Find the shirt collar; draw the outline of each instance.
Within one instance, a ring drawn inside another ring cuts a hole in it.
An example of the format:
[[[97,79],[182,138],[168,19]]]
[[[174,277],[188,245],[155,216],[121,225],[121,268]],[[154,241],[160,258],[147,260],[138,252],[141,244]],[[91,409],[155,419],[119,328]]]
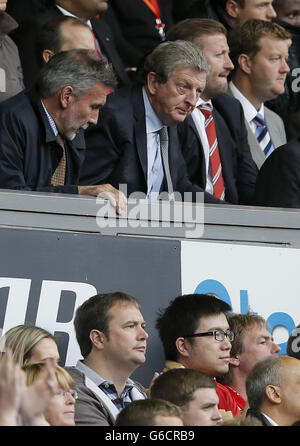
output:
[[[56,125],[53,119],[47,110],[45,106],[42,101],[41,101],[43,108],[45,112],[50,125],[52,130],[53,130],[55,136],[59,135],[58,134],[58,130]]]
[[[163,127],[163,123],[162,122],[158,117],[153,108],[149,100],[148,96],[144,87],[143,86],[142,93],[143,91],[143,96],[145,108],[146,126],[146,132],[148,133],[152,133],[157,132]]]
[[[60,6],[56,4],[56,7],[61,11],[63,15],[78,18],[78,17],[73,14]],[[90,20],[87,20],[86,22],[91,28],[91,24]]]
[[[231,90],[232,90],[234,97],[239,100],[243,108],[244,113],[246,121],[249,123],[256,117],[257,113],[260,113],[264,118],[264,104],[262,104],[260,109],[257,111],[256,109],[251,103],[240,91],[234,84],[231,80],[229,84]]]
[[[275,426],[279,426],[278,425],[275,421],[265,414],[266,413],[261,412],[264,417],[269,421],[271,425]]]
[[[113,382],[108,381],[103,378],[97,373],[81,361],[83,360],[78,360],[77,365],[76,363],[76,368],[80,371],[96,384],[98,386],[105,382],[113,384]],[[134,386],[134,382],[129,378],[128,378],[125,386]]]

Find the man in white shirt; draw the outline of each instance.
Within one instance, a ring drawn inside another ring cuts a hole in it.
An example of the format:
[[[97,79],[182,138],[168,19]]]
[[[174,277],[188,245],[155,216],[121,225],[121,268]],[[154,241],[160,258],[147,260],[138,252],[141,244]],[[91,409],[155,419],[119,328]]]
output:
[[[287,426],[291,425],[300,419],[300,388],[299,384],[300,376],[300,362],[298,359],[286,356],[278,356],[272,355],[258,362],[253,368],[247,378],[246,385],[248,400],[250,408],[247,413],[247,416],[253,416],[261,420],[264,426]]]
[[[255,19],[251,19],[233,29],[229,36],[230,53],[235,67],[229,87],[229,93],[239,100],[244,111],[249,143],[253,159],[259,169],[269,155],[278,147],[286,143],[286,136],[283,121],[276,113],[264,106],[264,102],[275,98],[284,92],[284,86],[287,74],[290,70],[287,63],[289,48],[291,44],[290,34],[278,24]]]

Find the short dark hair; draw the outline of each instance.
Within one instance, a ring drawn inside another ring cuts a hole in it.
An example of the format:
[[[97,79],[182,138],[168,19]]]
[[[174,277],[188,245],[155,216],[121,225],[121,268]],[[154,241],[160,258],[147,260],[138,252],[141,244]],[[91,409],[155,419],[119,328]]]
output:
[[[238,66],[238,59],[241,54],[246,54],[252,58],[262,49],[260,42],[260,39],[264,37],[270,37],[275,39],[286,40],[291,38],[291,34],[278,24],[270,21],[255,19],[249,19],[241,24],[234,26],[228,35],[228,44],[230,48],[230,56],[235,67],[235,70]]]
[[[176,417],[182,419],[182,414],[180,410],[176,405],[162,399],[158,399],[150,398],[151,399],[137,400],[130,403],[123,409],[119,413],[116,419],[115,426],[154,426],[155,417],[157,416]]]
[[[231,310],[231,306],[214,295],[210,294],[190,294],[176,297],[165,310],[159,312],[156,323],[156,327],[159,333],[159,336],[162,342],[165,354],[167,360],[171,360],[176,361],[178,354],[176,346],[176,338],[187,335],[187,331],[192,334],[196,330],[200,320],[203,317],[225,313]],[[189,338],[191,343],[194,341],[193,338]]]
[[[185,368],[175,368],[167,371],[158,376],[151,387],[150,392],[151,398],[161,398],[171,402],[179,406],[184,406],[194,398],[194,392],[200,388],[211,388],[216,389],[216,382],[209,376],[202,371]]]
[[[109,323],[112,318],[110,310],[115,304],[120,303],[134,305],[140,310],[141,309],[140,304],[136,298],[122,292],[113,292],[115,293],[99,294],[91,297],[87,300],[79,307],[77,308],[74,320],[74,324],[77,341],[79,345],[81,353],[84,358],[91,352],[92,347],[92,343],[89,336],[92,330],[96,329],[104,333],[109,338]]]
[[[82,26],[88,28],[88,26],[82,19],[71,16],[60,15],[56,17],[52,18],[45,23],[39,28],[36,42],[37,46],[37,51],[39,59],[42,63],[43,59],[42,54],[45,49],[51,50],[55,54],[60,51],[63,44],[62,38],[61,25],[65,23],[69,23],[75,26]]]
[[[248,402],[250,408],[256,410],[260,410],[265,398],[265,388],[269,385],[275,385],[280,387],[282,384],[282,370],[283,366],[284,356],[279,356],[273,355],[265,358],[257,362],[252,369],[249,374],[246,381],[246,390]]]
[[[187,40],[193,42],[204,35],[221,34],[227,35],[226,28],[219,22],[215,20],[206,18],[188,18],[176,23],[170,28],[166,34],[167,40],[173,41],[180,40]]]

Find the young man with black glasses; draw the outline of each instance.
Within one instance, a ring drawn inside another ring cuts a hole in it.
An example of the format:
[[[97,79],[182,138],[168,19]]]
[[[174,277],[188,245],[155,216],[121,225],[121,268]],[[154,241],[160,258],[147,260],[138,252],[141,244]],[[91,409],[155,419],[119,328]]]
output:
[[[234,337],[226,318],[226,313],[231,311],[231,306],[214,295],[204,294],[181,295],[171,301],[168,307],[159,314],[156,324],[164,349],[166,360],[165,371],[172,368],[182,367],[199,370],[214,378],[227,373],[229,367],[231,343]],[[217,382],[217,391],[219,399],[219,407],[222,411],[223,419],[229,415],[237,416],[241,412],[227,387]]]

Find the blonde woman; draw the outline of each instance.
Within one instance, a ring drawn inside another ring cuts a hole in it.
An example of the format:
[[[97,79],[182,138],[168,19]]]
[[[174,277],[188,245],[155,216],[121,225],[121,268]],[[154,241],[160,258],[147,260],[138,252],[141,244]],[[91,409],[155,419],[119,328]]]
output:
[[[0,351],[5,352],[8,347],[12,352],[14,361],[22,367],[27,364],[35,362],[40,362],[44,361],[48,358],[53,358],[57,363],[59,360],[59,353],[55,337],[45,329],[31,325],[19,325],[8,330],[0,339]]]
[[[75,426],[74,418],[75,408],[75,400],[77,397],[77,393],[74,389],[74,382],[72,378],[66,370],[58,365],[55,366],[56,388],[55,393],[49,401],[42,415],[38,415],[35,420],[30,422],[32,425],[41,426],[41,425],[56,426]],[[45,363],[40,362],[26,365],[23,369],[26,375],[27,386],[31,387],[39,378],[45,367]]]

